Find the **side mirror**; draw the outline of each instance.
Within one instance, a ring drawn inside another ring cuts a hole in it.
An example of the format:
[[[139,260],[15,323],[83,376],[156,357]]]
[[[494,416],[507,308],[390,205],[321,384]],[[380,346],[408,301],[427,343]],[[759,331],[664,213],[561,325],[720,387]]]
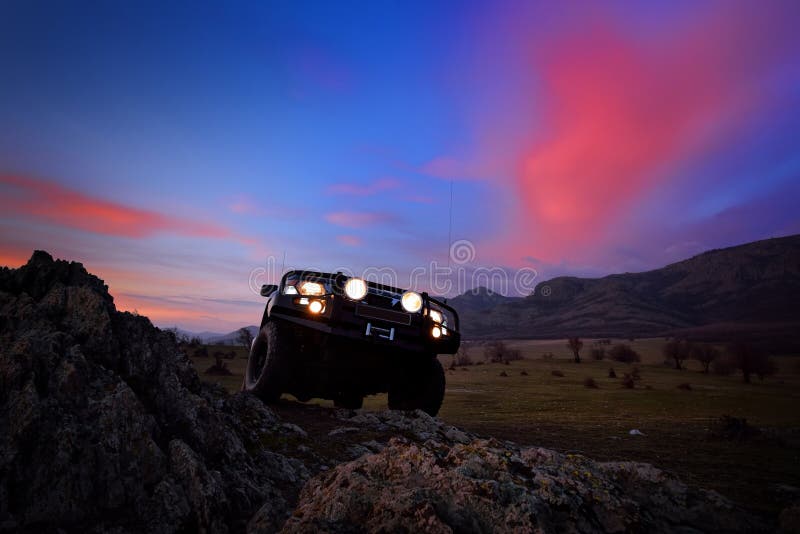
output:
[[[274,284],[263,284],[260,291],[261,296],[266,297],[268,296],[277,290],[278,286]]]

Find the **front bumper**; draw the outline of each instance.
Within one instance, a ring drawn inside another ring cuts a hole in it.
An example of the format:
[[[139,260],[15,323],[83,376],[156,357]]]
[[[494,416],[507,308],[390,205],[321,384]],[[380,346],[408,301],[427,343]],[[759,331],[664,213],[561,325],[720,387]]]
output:
[[[373,306],[355,302],[341,295],[331,294],[321,297],[309,297],[308,301],[318,300],[324,303],[324,311],[313,315],[305,304],[298,304],[302,298],[296,295],[275,295],[269,316],[279,318],[337,337],[387,348],[393,348],[405,351],[426,352],[440,354],[452,354],[457,351],[460,343],[460,333],[447,328],[440,338],[433,338],[432,331],[436,324],[431,318],[419,313],[412,313]]]

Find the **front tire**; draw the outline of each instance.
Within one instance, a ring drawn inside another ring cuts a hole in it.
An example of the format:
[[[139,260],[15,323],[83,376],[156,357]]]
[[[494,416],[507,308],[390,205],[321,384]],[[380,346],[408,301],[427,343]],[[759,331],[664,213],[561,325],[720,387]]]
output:
[[[277,402],[281,395],[286,390],[290,376],[290,333],[288,327],[279,320],[271,320],[262,326],[258,334],[252,343],[244,378],[242,389],[251,392],[266,402],[272,403]]]
[[[421,409],[433,417],[437,415],[443,401],[445,389],[445,372],[437,357],[433,356],[418,365],[408,367],[391,386],[389,391],[388,402],[390,409],[409,410]]]

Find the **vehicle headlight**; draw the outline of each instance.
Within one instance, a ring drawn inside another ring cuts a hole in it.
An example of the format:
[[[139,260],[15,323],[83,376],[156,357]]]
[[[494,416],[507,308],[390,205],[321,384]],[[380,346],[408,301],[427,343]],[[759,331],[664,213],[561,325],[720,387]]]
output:
[[[403,308],[407,311],[413,313],[419,312],[422,307],[423,302],[421,295],[413,291],[407,291],[402,295],[401,302]]]
[[[298,290],[301,295],[308,296],[320,296],[325,295],[326,291],[324,285],[320,283],[316,282],[308,281],[302,281],[298,286]]]
[[[358,301],[362,300],[366,295],[368,290],[367,284],[363,279],[357,278],[350,278],[346,283],[344,287],[344,292],[350,299]]]
[[[442,323],[443,321],[443,316],[441,312],[437,310],[430,310],[429,314],[432,320],[437,323]]]

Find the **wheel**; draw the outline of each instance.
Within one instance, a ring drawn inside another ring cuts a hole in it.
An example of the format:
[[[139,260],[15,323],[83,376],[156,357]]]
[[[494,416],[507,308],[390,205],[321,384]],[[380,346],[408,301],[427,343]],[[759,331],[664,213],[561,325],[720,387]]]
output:
[[[253,393],[266,402],[276,402],[286,389],[290,375],[290,343],[288,327],[279,320],[271,320],[262,326],[258,334],[252,343],[244,378],[242,389]]]
[[[363,404],[363,396],[358,394],[352,393],[344,393],[339,395],[334,398],[334,406],[338,408],[352,409],[354,410],[362,408]]]
[[[390,387],[388,401],[390,409],[409,410],[420,409],[432,416],[437,415],[443,401],[445,388],[445,375],[443,367],[436,357],[432,356],[419,364],[409,366]]]

